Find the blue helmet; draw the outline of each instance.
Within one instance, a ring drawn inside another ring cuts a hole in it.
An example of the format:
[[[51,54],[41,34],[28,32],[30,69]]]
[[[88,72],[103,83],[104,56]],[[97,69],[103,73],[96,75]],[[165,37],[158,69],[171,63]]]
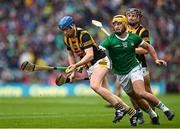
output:
[[[70,16],[66,16],[62,18],[61,18],[58,23],[59,30],[60,29],[62,30],[68,27],[73,24],[74,24],[74,21],[72,17]]]

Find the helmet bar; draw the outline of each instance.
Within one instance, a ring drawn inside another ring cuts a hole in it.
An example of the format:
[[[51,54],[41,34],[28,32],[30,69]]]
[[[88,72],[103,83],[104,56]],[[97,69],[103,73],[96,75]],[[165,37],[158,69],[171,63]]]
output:
[[[127,14],[131,13],[135,13],[135,14],[140,16],[141,17],[142,17],[142,13],[140,9],[135,8],[132,8],[128,9],[129,10],[125,13]]]

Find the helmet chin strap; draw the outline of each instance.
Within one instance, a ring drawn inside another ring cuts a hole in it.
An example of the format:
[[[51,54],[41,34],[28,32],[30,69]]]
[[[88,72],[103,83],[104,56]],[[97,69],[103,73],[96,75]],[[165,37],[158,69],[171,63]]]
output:
[[[74,24],[70,26],[74,31],[74,33],[73,37],[75,37],[77,32],[75,24]]]
[[[73,31],[74,32],[70,35],[68,36],[72,38],[77,36],[76,35],[77,32],[75,24],[73,24],[69,26]]]

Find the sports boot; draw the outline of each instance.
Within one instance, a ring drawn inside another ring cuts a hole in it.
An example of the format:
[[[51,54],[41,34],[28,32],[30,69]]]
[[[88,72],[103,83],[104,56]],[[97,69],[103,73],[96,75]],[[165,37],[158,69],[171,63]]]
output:
[[[142,111],[137,111],[137,123],[139,124],[143,124],[144,122],[143,114]]]
[[[168,110],[163,113],[167,116],[168,120],[172,120],[173,119],[175,115],[171,110]]]
[[[137,126],[137,124],[138,112],[136,110],[136,113],[130,117],[130,122],[131,126]]]
[[[127,113],[125,108],[119,108],[121,109],[117,109],[115,113],[115,119],[114,117],[113,123],[115,123],[121,120],[126,114]]]

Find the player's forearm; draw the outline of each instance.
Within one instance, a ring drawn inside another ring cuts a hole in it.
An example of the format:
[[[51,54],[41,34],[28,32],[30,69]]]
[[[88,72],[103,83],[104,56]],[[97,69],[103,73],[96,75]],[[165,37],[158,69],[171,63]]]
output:
[[[79,67],[84,65],[88,63],[92,60],[93,60],[93,56],[94,58],[93,54],[86,54],[80,61],[76,63],[76,67]]]
[[[75,58],[73,54],[71,53],[69,53],[68,56],[68,60],[70,65],[75,64]]]
[[[135,49],[136,53],[136,54],[141,55],[147,54],[149,52],[141,47],[139,47]]]
[[[156,61],[158,59],[159,59],[157,54],[153,46],[152,48],[152,45],[148,45],[147,48],[148,52],[153,60]]]

